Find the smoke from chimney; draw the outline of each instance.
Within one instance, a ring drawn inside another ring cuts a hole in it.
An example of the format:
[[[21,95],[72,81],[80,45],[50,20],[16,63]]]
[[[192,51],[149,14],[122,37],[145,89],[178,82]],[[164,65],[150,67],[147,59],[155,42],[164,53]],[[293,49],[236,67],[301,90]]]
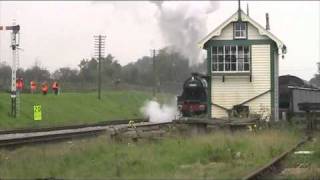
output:
[[[214,11],[218,8],[218,2],[214,1],[206,2],[197,2],[197,4],[192,4],[189,2],[183,2],[161,1],[150,1],[155,4],[156,4],[160,12],[157,14],[158,24],[160,28],[163,39],[164,38],[165,42],[175,50],[179,52],[184,56],[189,59],[189,65],[193,65],[199,63],[201,60],[201,49],[196,45],[207,33],[207,25],[206,21],[208,17],[208,14]]]

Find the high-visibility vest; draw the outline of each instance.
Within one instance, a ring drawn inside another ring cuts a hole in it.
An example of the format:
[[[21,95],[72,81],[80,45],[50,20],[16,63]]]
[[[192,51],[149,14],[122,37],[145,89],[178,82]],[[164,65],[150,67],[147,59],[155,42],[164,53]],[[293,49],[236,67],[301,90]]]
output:
[[[16,81],[16,85],[17,89],[22,90],[23,88],[23,80],[21,79],[17,79]]]
[[[43,92],[48,91],[48,86],[49,85],[45,84],[43,85],[42,86],[42,91],[45,91]]]
[[[35,90],[36,88],[36,83],[33,81],[31,81],[30,84],[32,90]]]
[[[57,82],[53,82],[52,87],[53,89],[57,89],[58,87],[58,83]]]

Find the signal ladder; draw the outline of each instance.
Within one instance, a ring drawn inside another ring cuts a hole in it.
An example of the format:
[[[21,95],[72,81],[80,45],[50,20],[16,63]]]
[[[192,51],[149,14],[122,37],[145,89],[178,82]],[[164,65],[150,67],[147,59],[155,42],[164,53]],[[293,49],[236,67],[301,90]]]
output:
[[[17,73],[19,66],[19,44],[20,38],[19,34],[20,26],[16,26],[15,22],[14,21],[13,26],[9,27],[6,27],[7,30],[12,30],[11,37],[12,56],[12,89],[13,95],[15,95],[15,101],[13,105],[13,111],[12,115],[15,117],[19,116],[20,114],[20,90],[16,88]]]
[[[20,105],[21,101],[20,90],[16,90],[16,116],[18,117],[20,114]],[[18,71],[19,67],[19,50],[18,48],[14,51],[13,52],[13,56],[14,58],[12,59],[15,59],[15,62],[12,63],[15,63],[16,68],[16,72]]]

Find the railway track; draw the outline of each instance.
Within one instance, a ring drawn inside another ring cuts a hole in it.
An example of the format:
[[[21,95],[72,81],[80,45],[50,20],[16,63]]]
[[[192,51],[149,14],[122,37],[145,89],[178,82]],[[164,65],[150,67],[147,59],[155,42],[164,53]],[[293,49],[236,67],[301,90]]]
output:
[[[203,121],[200,119],[193,120],[191,119],[180,121],[181,120],[169,122],[155,123],[150,122],[146,119],[138,118],[140,119],[122,119],[110,121],[106,121],[92,124],[72,125],[59,127],[37,128],[29,129],[19,129],[3,131],[0,131],[0,148],[6,148],[19,146],[27,144],[31,144],[48,142],[57,141],[82,137],[96,136],[106,132],[108,132],[113,135],[119,134],[126,134],[125,131],[129,135],[131,134],[140,136],[143,131],[142,135],[162,133],[164,132],[160,130],[163,125],[179,123],[194,124],[193,126],[196,126],[205,124],[206,126],[209,124],[213,125],[220,124],[228,125],[228,123],[219,121],[215,122],[209,121]],[[231,124],[228,126],[239,126],[239,124]],[[247,126],[247,124],[240,124],[242,128],[242,126]],[[135,123],[128,123],[132,121]],[[132,124],[134,127],[133,129]]]
[[[96,123],[86,124],[75,125],[71,125],[56,127],[35,128],[22,129],[4,130],[0,130],[0,135],[3,134],[8,134],[23,133],[40,132],[53,131],[58,130],[73,129],[90,127],[103,126],[110,125],[127,124],[130,122],[128,121],[133,121],[137,123],[140,122],[146,122],[149,120],[141,118],[136,118],[134,119],[122,119],[106,121]]]
[[[108,121],[92,124],[75,125],[69,126],[55,127],[45,128],[23,129],[18,129],[6,131],[0,131],[0,148],[5,148],[14,147],[22,145],[29,144],[48,142],[56,141],[75,138],[84,137],[96,136],[106,131],[107,128],[113,126],[128,126],[129,121],[133,121],[137,124],[147,122],[147,119],[126,119],[124,120],[118,120]]]
[[[299,147],[305,143],[309,140],[309,138],[305,138],[303,139],[288,150],[276,157],[269,162],[263,166],[253,171],[241,179],[244,180],[248,180],[263,179],[267,179],[267,177],[265,177],[276,170],[278,171],[279,169],[277,168],[282,160]]]

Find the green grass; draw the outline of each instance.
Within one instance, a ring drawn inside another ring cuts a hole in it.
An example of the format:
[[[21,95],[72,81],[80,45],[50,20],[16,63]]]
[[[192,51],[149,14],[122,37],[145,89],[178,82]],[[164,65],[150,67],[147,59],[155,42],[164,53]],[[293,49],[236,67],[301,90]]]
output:
[[[151,93],[135,91],[107,91],[102,93],[102,100],[97,100],[97,93],[63,93],[57,96],[50,94],[44,96],[40,94],[21,94],[21,107],[20,116],[15,119],[9,116],[11,104],[10,95],[5,93],[0,93],[0,128],[1,130],[5,129],[27,127],[39,127],[86,123],[91,123],[113,119],[130,118],[137,118],[142,116],[140,113],[140,108],[147,99],[151,99]],[[33,105],[40,104],[42,107],[42,121],[33,121]],[[162,99],[164,99],[162,94]]]
[[[294,144],[299,140],[299,135],[285,130],[264,130],[254,134],[251,132],[240,132],[233,134],[218,132],[212,134],[201,136],[167,138],[162,140],[150,142],[126,143],[113,143],[104,136],[94,139],[78,140],[58,144],[44,145],[25,147],[15,150],[0,150],[0,174],[1,178],[44,178],[49,177],[78,179],[115,178],[121,178],[128,179],[132,178],[141,179],[148,179],[157,178],[172,179],[176,178],[185,179],[203,179],[208,178],[223,179],[240,178],[278,155]]]

